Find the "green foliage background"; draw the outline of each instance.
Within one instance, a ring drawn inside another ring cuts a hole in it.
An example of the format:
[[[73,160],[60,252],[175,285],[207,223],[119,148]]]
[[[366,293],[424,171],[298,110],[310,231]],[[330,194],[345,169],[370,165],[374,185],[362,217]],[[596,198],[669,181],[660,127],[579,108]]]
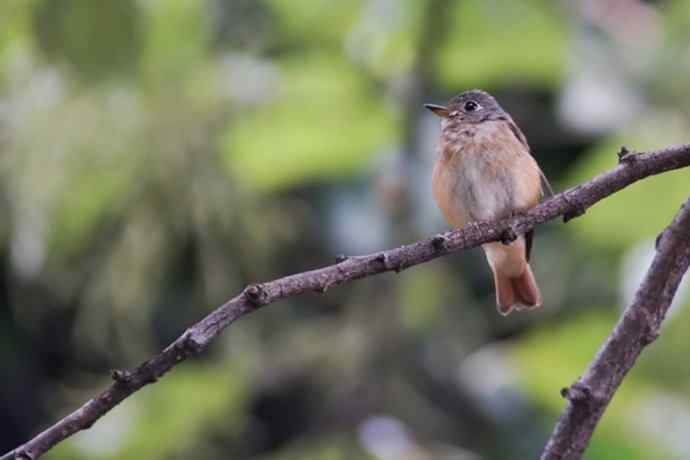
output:
[[[558,191],[614,166],[621,143],[639,151],[688,141],[689,124],[690,4],[684,0],[620,2],[614,14],[596,6],[613,2],[386,0],[5,0],[0,3],[0,422],[0,450],[10,450],[105,387],[109,369],[138,365],[246,284],[331,263],[335,255],[390,247],[446,228],[428,196],[437,121],[422,109],[423,102],[440,102],[465,89],[479,86],[494,93],[527,133],[533,152]],[[315,295],[286,300],[235,324],[209,352],[127,400],[93,428],[70,439],[46,455],[46,459],[446,459],[535,459],[564,405],[558,391],[579,377],[614,323],[644,262],[632,256],[647,248],[690,193],[690,172],[678,171],[643,181],[600,203],[572,223],[547,225],[537,236],[533,265],[547,300],[542,311],[501,318],[494,312],[491,282],[481,253],[474,251]],[[683,290],[660,340],[644,355],[610,406],[585,458],[590,459],[687,459],[690,412],[688,290]]]

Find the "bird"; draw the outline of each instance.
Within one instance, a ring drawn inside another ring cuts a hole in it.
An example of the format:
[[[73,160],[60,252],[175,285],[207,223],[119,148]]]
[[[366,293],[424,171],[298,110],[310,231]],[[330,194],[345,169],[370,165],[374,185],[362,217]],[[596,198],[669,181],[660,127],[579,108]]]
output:
[[[446,106],[425,103],[425,107],[441,118],[441,132],[437,155],[432,176],[432,188],[434,199],[448,223],[455,228],[462,228],[473,222],[492,221],[519,215],[553,193],[548,181],[531,153],[525,135],[492,95],[483,90],[472,89],[453,97]],[[512,241],[485,243],[482,247],[494,277],[497,311],[504,316],[515,310],[533,309],[542,305],[542,296],[529,263],[533,236],[532,230]]]

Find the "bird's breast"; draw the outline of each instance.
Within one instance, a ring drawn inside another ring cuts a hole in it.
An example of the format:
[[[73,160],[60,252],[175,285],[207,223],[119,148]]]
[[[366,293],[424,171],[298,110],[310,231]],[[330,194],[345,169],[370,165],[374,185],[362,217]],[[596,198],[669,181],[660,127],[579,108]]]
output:
[[[531,207],[538,202],[540,191],[538,166],[531,156],[511,131],[506,122],[500,121],[488,121],[470,126],[459,126],[454,129],[444,129],[440,146],[441,151],[434,169],[433,180],[433,190],[434,196],[445,217],[453,226],[461,227],[474,220],[491,220],[505,217],[515,210]]]

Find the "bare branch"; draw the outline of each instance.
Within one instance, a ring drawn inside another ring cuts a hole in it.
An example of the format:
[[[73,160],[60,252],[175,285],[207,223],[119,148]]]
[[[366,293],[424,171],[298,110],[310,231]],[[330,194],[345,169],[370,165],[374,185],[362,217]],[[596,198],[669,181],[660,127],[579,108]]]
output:
[[[334,265],[285,277],[264,283],[250,285],[240,294],[233,298],[188,329],[163,351],[134,369],[113,372],[114,382],[97,396],[26,443],[1,457],[0,460],[21,459],[36,459],[60,442],[79,431],[86,429],[123,400],[144,386],[154,382],[183,360],[204,350],[227,327],[241,317],[277,300],[309,292],[324,292],[330,288],[353,280],[389,271],[399,271],[455,251],[475,247],[488,242],[501,240],[507,233],[524,234],[535,226],[561,216],[576,217],[598,201],[643,178],[690,165],[690,143],[658,151],[634,155],[611,170],[595,177],[589,181],[558,194],[523,215],[500,221],[476,223],[461,230],[451,231],[407,245],[374,254],[344,258]]]
[[[632,367],[643,349],[658,337],[661,324],[672,301],[678,286],[690,263],[690,199],[687,200],[671,224],[660,236],[657,243],[657,253],[644,280],[636,293],[634,301],[626,310],[590,365],[585,375],[567,389],[563,389],[562,394],[569,402],[543,452],[541,460],[572,460],[579,459],[587,446],[597,424],[626,374]]]

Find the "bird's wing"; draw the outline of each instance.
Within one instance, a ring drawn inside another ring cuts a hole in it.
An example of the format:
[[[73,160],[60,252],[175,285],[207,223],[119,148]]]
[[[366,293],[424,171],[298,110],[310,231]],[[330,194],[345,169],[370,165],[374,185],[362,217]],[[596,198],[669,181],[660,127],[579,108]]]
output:
[[[542,199],[547,199],[553,196],[554,192],[548,180],[542,170],[539,167],[539,172],[541,184]]]
[[[528,144],[525,136],[520,129],[511,118],[507,117],[506,120],[512,132],[518,140],[525,148],[531,155],[531,150]],[[548,180],[541,169],[539,167],[539,171],[541,186],[541,193],[543,199],[549,198],[554,195],[553,190]]]
[[[511,131],[528,152],[531,154],[531,150],[523,133],[511,117],[508,116],[504,119],[507,121]],[[541,199],[547,199],[554,195],[553,189],[548,180],[541,169],[537,166],[539,171],[541,187]],[[529,262],[533,242],[534,230],[531,230],[524,235],[525,239],[526,258]]]

